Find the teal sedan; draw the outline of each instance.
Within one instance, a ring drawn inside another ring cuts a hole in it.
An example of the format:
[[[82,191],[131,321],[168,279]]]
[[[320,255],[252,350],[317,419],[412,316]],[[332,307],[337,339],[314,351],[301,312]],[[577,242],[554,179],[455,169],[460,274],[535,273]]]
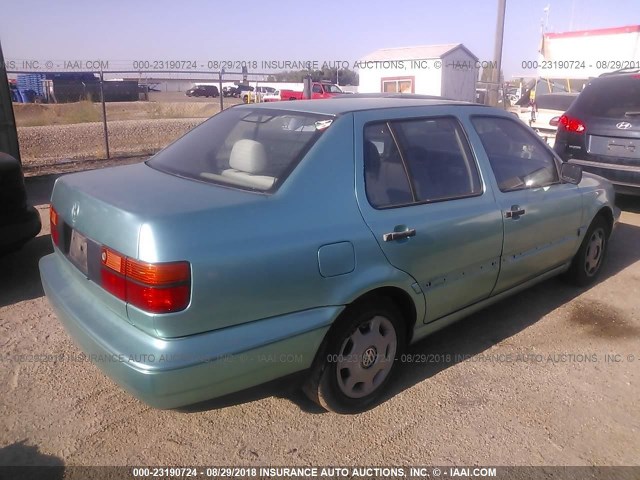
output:
[[[563,161],[530,129],[505,111],[472,104],[407,96],[353,98],[242,105],[217,114],[144,163],[75,174],[58,178],[52,194],[50,220],[54,253],[40,260],[41,278],[47,297],[69,334],[96,365],[133,395],[156,408],[174,408],[225,395],[296,372],[308,372],[303,390],[322,407],[337,412],[361,411],[376,404],[392,378],[406,346],[463,317],[558,273],[582,287],[594,281],[602,268],[610,235],[619,216],[611,183]]]

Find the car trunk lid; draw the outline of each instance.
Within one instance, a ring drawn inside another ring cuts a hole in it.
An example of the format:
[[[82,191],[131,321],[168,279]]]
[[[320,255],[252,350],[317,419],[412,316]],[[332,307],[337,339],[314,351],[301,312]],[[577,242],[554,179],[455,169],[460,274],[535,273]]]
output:
[[[146,223],[164,221],[200,211],[221,209],[234,205],[258,201],[262,195],[207,184],[161,172],[142,163],[133,165],[91,171],[62,177],[57,180],[52,197],[52,202],[61,218],[69,227],[98,242],[131,257],[138,258],[138,247],[140,230]]]

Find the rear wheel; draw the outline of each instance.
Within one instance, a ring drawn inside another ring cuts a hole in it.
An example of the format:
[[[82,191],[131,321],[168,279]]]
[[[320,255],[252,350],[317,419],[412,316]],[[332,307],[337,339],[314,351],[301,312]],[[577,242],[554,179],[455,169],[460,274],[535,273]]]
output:
[[[591,224],[584,238],[580,247],[573,260],[569,270],[564,277],[572,283],[579,286],[585,286],[594,282],[601,270],[606,255],[610,230],[608,222],[602,215],[598,215]]]
[[[405,344],[405,330],[402,316],[394,304],[387,300],[378,300],[354,305],[346,310],[328,337],[325,345],[314,363],[311,376],[304,388],[305,393],[314,401],[327,410],[342,413],[352,413],[365,410],[379,400],[390,380],[397,365],[397,358]]]

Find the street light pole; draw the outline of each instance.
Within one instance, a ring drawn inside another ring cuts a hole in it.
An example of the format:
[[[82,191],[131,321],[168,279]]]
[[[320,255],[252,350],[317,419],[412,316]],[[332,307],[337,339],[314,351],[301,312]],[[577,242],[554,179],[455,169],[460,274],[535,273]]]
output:
[[[495,42],[494,53],[495,67],[492,72],[492,76],[491,80],[492,84],[490,90],[490,105],[497,106],[499,93],[500,75],[502,59],[504,28],[506,5],[506,0],[498,0],[498,11]]]

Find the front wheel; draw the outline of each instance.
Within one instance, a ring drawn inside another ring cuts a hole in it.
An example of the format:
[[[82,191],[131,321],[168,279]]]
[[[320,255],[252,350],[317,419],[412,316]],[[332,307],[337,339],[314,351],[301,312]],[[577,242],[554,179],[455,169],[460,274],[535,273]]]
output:
[[[572,283],[578,286],[586,286],[594,282],[602,268],[607,249],[610,230],[609,225],[605,218],[599,215],[592,222],[584,238],[580,247],[573,260],[570,268],[566,273],[565,278]]]
[[[405,344],[405,330],[402,316],[394,304],[386,300],[379,300],[355,305],[347,309],[329,334],[327,342],[314,363],[311,376],[304,388],[305,393],[314,401],[327,410],[342,413],[353,413],[365,410],[379,400],[389,382],[398,363],[397,359]]]

